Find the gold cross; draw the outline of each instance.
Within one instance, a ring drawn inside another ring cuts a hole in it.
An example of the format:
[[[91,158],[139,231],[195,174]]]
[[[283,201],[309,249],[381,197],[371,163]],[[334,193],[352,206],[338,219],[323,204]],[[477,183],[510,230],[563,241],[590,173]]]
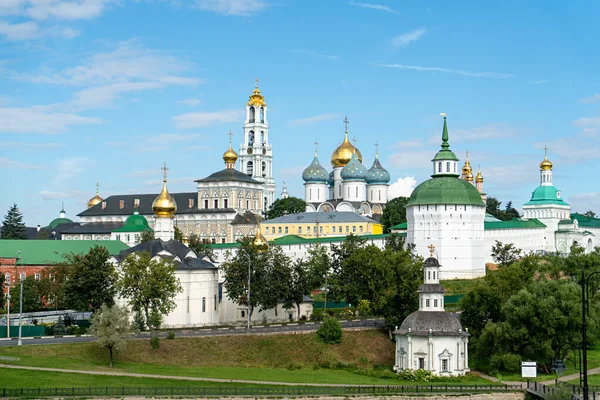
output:
[[[96,186],[96,194],[98,194],[99,190],[99,184],[97,181]]]
[[[547,151],[548,149],[546,144],[544,147],[545,153],[546,158],[547,156]]]
[[[434,255],[435,250],[435,246],[433,244],[429,244],[431,245],[427,246],[430,252],[430,257],[433,257]]]
[[[315,143],[315,155],[319,154],[318,153],[318,140],[319,139],[315,140],[314,145]]]
[[[348,133],[348,127],[349,121],[347,116],[345,116],[345,118],[343,122],[344,122],[345,126],[345,132]]]
[[[233,134],[231,130],[228,132],[229,138],[229,142],[231,145],[232,141],[232,136]]]
[[[378,148],[379,146],[377,141],[375,142],[376,152],[376,157],[378,157]]]
[[[163,168],[160,169],[163,171],[163,178],[166,183],[167,177],[167,173],[168,169],[166,165],[166,163],[165,161]]]

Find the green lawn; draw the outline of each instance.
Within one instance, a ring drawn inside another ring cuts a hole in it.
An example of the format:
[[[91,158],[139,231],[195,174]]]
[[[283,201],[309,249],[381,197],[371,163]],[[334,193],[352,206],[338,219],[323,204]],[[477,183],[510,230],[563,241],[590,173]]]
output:
[[[445,295],[454,295],[465,294],[469,293],[475,284],[484,278],[477,278],[475,279],[461,279],[445,280],[441,280],[440,283],[445,289]]]

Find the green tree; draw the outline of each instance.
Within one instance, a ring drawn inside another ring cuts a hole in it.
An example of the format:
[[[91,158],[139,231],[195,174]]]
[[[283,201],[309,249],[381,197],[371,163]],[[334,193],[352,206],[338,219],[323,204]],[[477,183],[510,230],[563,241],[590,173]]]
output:
[[[41,296],[38,290],[37,282],[31,275],[23,280],[23,312],[31,312],[40,311],[44,309]],[[11,310],[20,310],[20,297],[21,285],[19,283],[11,289]]]
[[[142,231],[140,237],[140,243],[143,243],[151,241],[155,239],[154,231]]]
[[[300,307],[304,300],[304,296],[310,294],[312,289],[317,288],[311,269],[311,264],[306,261],[301,259],[296,259],[291,265],[291,270],[289,276],[289,280],[287,294],[285,304],[285,308],[289,307],[293,304],[296,306],[298,319],[300,316]]]
[[[96,343],[101,347],[106,348],[109,352],[109,367],[113,368],[113,353],[122,348],[128,339],[131,328],[128,310],[124,307],[115,306],[110,307],[105,304],[101,306],[100,310],[92,315],[89,333],[97,337]]]
[[[35,237],[35,240],[50,240],[50,234],[47,232],[49,231],[41,230],[39,231],[38,231]]]
[[[393,226],[407,221],[406,214],[406,207],[408,203],[409,197],[397,197],[387,202],[389,203],[385,205],[380,221],[383,225],[384,232],[387,232],[389,228]]]
[[[114,298],[116,294],[116,288],[117,274],[113,265],[109,260],[110,255],[107,249],[102,246],[94,246],[86,254],[75,254],[73,253],[65,255],[66,261],[64,264],[68,275],[68,279],[64,283],[65,300],[69,307],[79,311],[94,311],[99,309],[103,303],[110,307],[114,304]]]
[[[597,217],[596,213],[591,210],[586,211],[583,215],[586,217],[591,218],[595,218]]]
[[[175,296],[182,291],[179,280],[175,275],[175,265],[168,259],[154,260],[148,252],[130,253],[122,262],[117,286],[119,294],[127,299],[133,310],[141,310],[144,314],[146,325],[151,328],[150,312],[153,311],[165,316],[176,308]]]
[[[4,295],[5,285],[5,278],[4,273],[0,273],[0,312],[3,312],[6,305],[6,296]]]
[[[502,202],[497,199],[493,197],[488,197],[486,201],[486,213],[490,214],[496,218],[504,221],[511,220],[514,218],[520,218],[520,214],[512,205],[512,201],[509,201],[506,205],[504,209],[505,210],[501,209]]]
[[[258,302],[261,310],[275,309],[275,315],[277,315],[277,308],[278,303],[290,298],[290,285],[292,285],[292,260],[285,254],[280,246],[270,246],[267,250],[267,261],[265,275],[261,278],[264,282],[259,282],[259,287],[263,290],[254,291],[254,284],[251,282],[251,297],[254,296],[258,298]]]
[[[474,338],[478,338],[480,336],[488,322],[492,322],[499,321],[501,317],[501,299],[497,292],[488,284],[482,282],[475,285],[473,289],[462,298],[461,303],[462,312],[460,318],[463,326],[469,329],[469,331]]]
[[[214,261],[214,252],[212,248],[210,243],[202,241],[199,235],[192,233],[189,237],[188,247],[194,250],[200,255],[205,255]]]
[[[522,250],[515,247],[513,243],[504,244],[500,241],[496,240],[494,245],[492,246],[492,250],[491,254],[492,258],[495,262],[499,263],[502,268],[513,263],[518,260],[521,256]]]
[[[0,229],[0,238],[8,240],[9,239],[27,239],[26,227],[23,221],[23,216],[15,203],[9,209],[7,215],[5,215],[2,225]]]
[[[267,218],[272,219],[287,214],[292,214],[296,213],[305,212],[307,205],[305,201],[301,199],[296,197],[291,196],[284,199],[277,199],[272,203],[267,212]]]
[[[504,219],[508,221],[508,220],[517,219],[521,217],[521,216],[517,209],[515,209],[512,205],[512,201],[509,201],[506,205],[504,212]]]
[[[330,344],[338,344],[342,342],[342,330],[340,322],[336,318],[330,317],[326,317],[316,333],[318,338],[325,343]]]
[[[183,234],[181,230],[176,226],[174,228],[174,240],[179,242],[182,243],[183,241]]]

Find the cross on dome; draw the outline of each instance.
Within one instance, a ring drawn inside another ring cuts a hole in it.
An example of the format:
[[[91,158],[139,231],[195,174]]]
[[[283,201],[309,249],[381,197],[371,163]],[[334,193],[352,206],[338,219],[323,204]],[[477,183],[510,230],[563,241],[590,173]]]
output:
[[[232,138],[233,134],[231,130],[228,132],[229,138],[229,142],[231,145],[232,141]]]
[[[167,173],[168,169],[166,165],[166,162],[164,162],[164,166],[160,169],[163,171],[163,181],[166,182],[167,178]]]
[[[344,121],[343,120],[345,127],[345,132],[347,135],[348,131],[348,127],[349,121],[347,116],[346,114]]]
[[[427,246],[430,252],[430,257],[433,257],[434,255],[435,250],[435,246],[433,244],[429,244],[431,245]]]
[[[375,142],[376,152],[376,158],[378,158],[378,148],[379,146],[377,141]]]
[[[96,193],[98,196],[99,190],[99,182],[97,182],[96,185]]]

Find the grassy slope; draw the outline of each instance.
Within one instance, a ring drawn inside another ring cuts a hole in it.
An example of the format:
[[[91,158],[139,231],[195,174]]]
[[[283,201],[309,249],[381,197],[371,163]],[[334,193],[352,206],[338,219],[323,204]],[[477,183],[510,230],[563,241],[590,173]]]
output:
[[[385,384],[400,383],[391,371],[395,348],[384,331],[345,331],[342,345],[326,345],[318,341],[315,334],[252,336],[245,335],[207,338],[185,338],[161,341],[160,349],[152,350],[147,340],[129,342],[123,351],[116,356],[114,371],[203,377],[304,383]],[[20,361],[14,364],[33,366],[102,371],[108,370],[108,356],[106,351],[93,343],[63,345],[47,345],[0,348],[0,355],[20,357]],[[475,378],[470,383],[483,383],[487,381]]]

